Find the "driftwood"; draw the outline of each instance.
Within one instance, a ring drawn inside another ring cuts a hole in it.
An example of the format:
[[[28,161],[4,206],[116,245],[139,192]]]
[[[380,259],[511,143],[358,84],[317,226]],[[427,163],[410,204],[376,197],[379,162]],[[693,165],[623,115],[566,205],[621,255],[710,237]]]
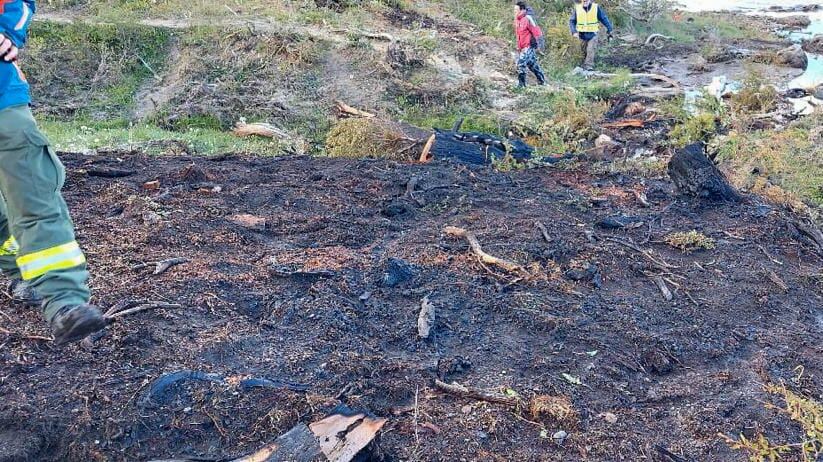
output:
[[[742,197],[730,184],[705,153],[703,143],[695,143],[677,151],[668,163],[668,174],[681,193],[715,201],[723,201],[738,202],[742,201]]]
[[[444,233],[450,236],[465,238],[468,242],[472,251],[482,263],[495,265],[511,273],[520,273],[528,276],[528,272],[521,266],[513,262],[493,256],[484,252],[476,236],[471,232],[459,227],[448,226],[444,229]]]
[[[516,397],[503,395],[496,393],[491,393],[480,390],[470,388],[456,383],[448,384],[439,380],[435,380],[435,386],[440,390],[456,396],[505,405],[514,407],[521,403],[520,399]]]
[[[682,92],[682,87],[678,82],[671,78],[661,74],[651,73],[632,73],[628,75],[635,79],[641,80],[646,79],[644,80],[660,81],[668,84],[670,88],[660,87],[650,87],[644,90],[648,91],[653,89],[656,90],[676,91],[678,93]],[[587,77],[604,78],[610,78],[618,76],[618,74],[593,71],[581,71],[580,74]]]
[[[259,136],[284,140],[290,140],[293,138],[288,133],[270,124],[264,123],[254,123],[248,124],[242,121],[237,123],[232,132],[235,135],[240,137],[253,136]]]
[[[337,112],[340,117],[346,117],[369,118],[374,118],[375,114],[360,110],[348,105],[341,101],[337,101],[335,108]]]

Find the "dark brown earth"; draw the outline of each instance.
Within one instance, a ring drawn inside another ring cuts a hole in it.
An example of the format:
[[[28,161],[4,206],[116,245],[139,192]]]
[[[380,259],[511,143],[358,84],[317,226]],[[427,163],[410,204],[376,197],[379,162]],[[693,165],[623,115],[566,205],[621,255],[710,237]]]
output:
[[[791,214],[750,200],[743,204],[711,204],[676,196],[668,179],[638,180],[619,174],[596,177],[582,171],[542,169],[511,173],[448,164],[408,165],[387,161],[292,158],[242,158],[150,157],[121,153],[122,163],[114,157],[63,156],[70,173],[66,192],[93,275],[94,301],[105,308],[123,300],[158,300],[182,304],[182,308],[137,313],[113,324],[92,346],[53,347],[42,319],[36,311],[4,301],[0,306],[5,331],[0,336],[0,460],[144,460],[196,455],[211,460],[246,454],[270,442],[297,423],[318,420],[340,402],[390,419],[364,460],[617,461],[744,461],[745,454],[730,450],[718,435],[765,434],[775,443],[798,441],[801,429],[776,410],[765,409],[764,383],[781,383],[809,397],[823,389],[823,260],[790,226]],[[513,390],[526,400],[540,395],[569,396],[578,418],[559,422],[518,409],[441,394],[432,383],[437,378],[492,391]],[[463,241],[442,234],[448,224],[474,231],[487,252],[527,266],[531,276],[520,280],[498,268],[480,265]],[[686,254],[661,242],[668,233],[695,229],[717,240],[717,249]],[[436,305],[437,317],[430,341],[417,339],[417,315],[425,295]],[[152,392],[151,384],[163,375],[186,370],[212,374]],[[133,266],[172,257],[191,259],[159,276]],[[642,226],[605,230],[596,223],[615,214],[638,218]],[[115,179],[88,176],[85,171],[113,167],[136,170],[136,175]],[[229,220],[234,214],[251,214],[267,219],[265,229],[248,229]],[[674,268],[664,272],[639,253],[610,239],[632,242]],[[245,389],[237,384],[249,377],[285,382],[273,388]],[[675,297],[668,303],[646,273],[665,277]],[[331,274],[279,276],[270,270],[274,261],[279,272],[323,270]],[[639,207],[633,191],[646,191],[651,208]],[[405,195],[410,178],[419,178],[413,200]],[[570,435],[560,446],[549,437],[561,429]],[[409,279],[398,281],[402,271],[385,272],[390,266],[408,269]],[[149,180],[161,181],[157,192],[141,188]],[[542,239],[536,220],[547,226],[550,242]],[[770,271],[787,285],[786,291],[769,276]],[[571,384],[562,374],[581,379],[582,385]],[[202,192],[219,184],[221,192]]]

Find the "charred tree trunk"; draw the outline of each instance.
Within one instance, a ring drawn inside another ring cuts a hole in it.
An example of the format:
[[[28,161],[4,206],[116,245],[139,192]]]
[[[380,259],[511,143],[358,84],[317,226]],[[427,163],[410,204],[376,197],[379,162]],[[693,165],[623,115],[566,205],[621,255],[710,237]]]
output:
[[[668,164],[668,174],[680,192],[684,194],[716,201],[727,201],[738,202],[742,200],[742,196],[732,187],[724,176],[707,156],[701,143],[695,143],[677,151]]]

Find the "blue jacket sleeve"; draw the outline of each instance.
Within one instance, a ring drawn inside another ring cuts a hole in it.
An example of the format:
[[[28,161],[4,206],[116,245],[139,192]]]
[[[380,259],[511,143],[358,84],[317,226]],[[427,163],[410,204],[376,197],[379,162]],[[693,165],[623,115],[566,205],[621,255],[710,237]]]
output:
[[[577,19],[576,16],[576,9],[574,9],[573,8],[571,17],[569,21],[569,26],[570,30],[573,35],[577,33],[576,26]]]
[[[606,28],[608,33],[612,33],[613,27],[605,11],[602,7],[598,7],[598,21],[602,23]]]
[[[0,33],[12,41],[18,48],[22,48],[25,44],[27,35],[28,27],[35,11],[35,0],[0,0]]]

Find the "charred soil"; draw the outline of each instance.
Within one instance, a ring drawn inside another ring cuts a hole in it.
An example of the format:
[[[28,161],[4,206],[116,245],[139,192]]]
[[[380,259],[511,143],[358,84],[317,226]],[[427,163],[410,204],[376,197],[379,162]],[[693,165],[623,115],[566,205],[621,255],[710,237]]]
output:
[[[159,157],[120,153],[119,157],[64,155],[70,178],[65,192],[92,269],[95,302],[105,308],[126,301],[163,301],[182,305],[138,313],[118,320],[93,342],[60,350],[38,336],[49,335],[37,311],[5,301],[0,305],[5,325],[0,338],[0,460],[139,460],[194,456],[218,459],[246,454],[268,443],[299,422],[312,422],[341,402],[391,419],[369,451],[370,460],[679,460],[746,460],[717,435],[764,434],[778,442],[797,441],[802,430],[777,411],[764,408],[764,384],[783,382],[807,396],[823,388],[823,330],[821,256],[794,230],[791,214],[750,200],[739,204],[713,204],[676,195],[670,182],[551,169],[504,173],[452,164],[410,165],[388,161],[311,158]],[[445,395],[434,386],[435,379],[497,392],[535,402],[572,404],[559,420],[526,409]],[[484,251],[524,267],[516,273],[478,262],[465,241],[443,233],[445,226],[458,226],[475,233]],[[694,230],[713,240],[715,248],[687,253],[666,244],[666,235]],[[417,318],[425,296],[437,312],[428,340],[418,339]],[[159,275],[138,265],[170,258],[188,259]],[[114,168],[131,176],[103,178],[99,172]],[[635,192],[644,192],[650,207],[639,204]],[[672,293],[669,301],[660,290],[660,282]],[[550,438],[562,429],[568,438]]]

